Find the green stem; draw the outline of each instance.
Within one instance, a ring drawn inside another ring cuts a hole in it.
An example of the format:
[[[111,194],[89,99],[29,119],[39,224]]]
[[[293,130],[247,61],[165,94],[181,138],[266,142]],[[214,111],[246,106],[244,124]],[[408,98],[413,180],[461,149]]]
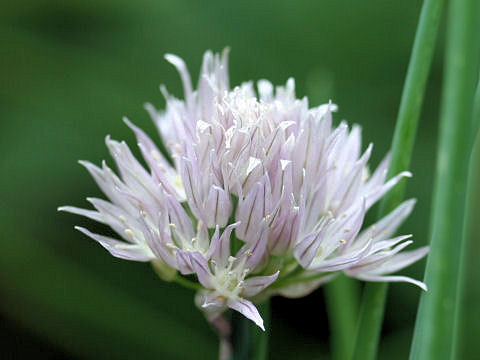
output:
[[[352,335],[355,331],[358,312],[358,301],[359,297],[358,290],[358,282],[343,275],[340,276],[325,286],[325,291],[331,334],[332,359],[337,360],[350,359],[353,349]]]
[[[249,360],[249,353],[251,345],[251,321],[241,314],[233,310],[231,319],[232,325],[232,353],[231,360]]]
[[[477,76],[478,54],[478,38],[480,19],[480,2],[476,0],[455,0],[450,3],[447,34],[445,74],[440,124],[440,133],[431,227],[431,250],[427,260],[425,280],[430,290],[422,295],[417,316],[410,359],[450,359],[453,351],[454,332],[457,298],[457,286],[461,267],[462,239],[466,198],[466,190],[469,162],[471,150],[473,99]]]
[[[264,360],[268,359],[268,342],[271,325],[270,320],[271,316],[271,312],[270,299],[265,301],[257,307],[262,315],[264,321],[265,331],[263,331],[257,326],[253,324],[250,326],[254,326],[253,334],[254,336],[253,343],[253,353],[250,359],[255,360]]]
[[[178,274],[177,274],[173,280],[175,282],[189,289],[196,290],[200,290],[204,288],[199,284],[195,282],[189,280],[185,278]]]
[[[268,356],[268,339],[270,324],[270,302],[268,300],[258,306],[258,309],[261,313],[266,331],[262,330],[250,320],[241,314],[235,311],[232,314],[232,326],[233,330],[232,337],[232,344],[233,346],[231,360],[266,360]]]
[[[454,349],[452,353],[452,357],[458,359],[474,359],[480,352],[480,344],[472,339],[480,332],[480,312],[478,308],[478,300],[480,297],[480,287],[478,284],[478,273],[477,269],[478,255],[480,252],[480,242],[478,238],[478,233],[480,233],[480,223],[476,219],[476,214],[480,214],[480,169],[480,134],[477,129],[477,138],[472,153],[467,190],[467,197],[468,201],[466,209],[464,232],[465,244],[462,250],[462,267],[460,277],[458,295],[460,297],[457,303],[457,313],[456,317],[458,322],[456,325]],[[480,96],[476,96],[474,109],[476,124],[473,126],[480,124]],[[480,95],[480,83],[477,89],[477,95]]]
[[[400,105],[391,149],[392,157],[388,177],[409,168],[419,119],[429,72],[433,56],[443,3],[443,0],[425,0],[421,12]],[[377,355],[379,335],[383,318],[385,299],[387,291],[387,285],[382,283],[372,283],[365,286],[353,359],[360,360],[375,359]],[[404,196],[406,182],[402,181],[385,196],[380,204],[379,218],[383,216],[400,204]]]

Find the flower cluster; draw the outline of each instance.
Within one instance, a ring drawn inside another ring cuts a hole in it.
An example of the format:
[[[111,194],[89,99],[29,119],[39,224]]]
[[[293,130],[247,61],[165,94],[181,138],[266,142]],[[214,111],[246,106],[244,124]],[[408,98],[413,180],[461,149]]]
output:
[[[338,126],[332,125],[332,113],[338,108],[333,103],[309,108],[308,99],[296,99],[293,79],[289,79],[284,87],[275,87],[267,80],[259,80],[256,92],[252,81],[231,89],[227,69],[228,54],[226,50],[222,55],[207,52],[204,57],[197,91],[193,90],[190,76],[183,61],[173,54],[165,57],[179,71],[183,84],[185,101],[176,98],[160,87],[166,99],[166,111],[157,111],[152,105],[146,105],[169,152],[165,155],[142,130],[125,120],[134,133],[148,170],[136,160],[126,143],[106,138],[106,144],[118,168],[119,177],[103,162],[101,167],[81,161],[110,201],[88,198],[96,211],[67,206],[59,209],[85,216],[110,226],[123,240],[95,234],[81,227],[76,228],[96,240],[114,256],[134,261],[152,261],[163,279],[190,282],[198,278],[196,302],[211,321],[228,308],[238,311],[263,329],[263,320],[253,303],[275,294],[291,297],[306,295],[341,272],[348,276],[367,281],[408,281],[425,289],[425,284],[407,277],[388,275],[422,258],[429,251],[426,247],[411,251],[401,251],[412,242],[409,235],[393,237],[395,231],[412,210],[415,201],[407,200],[379,222],[361,231],[366,211],[403,177],[411,175],[404,171],[386,182],[389,159],[388,154],[371,175],[367,167],[373,145],[362,152],[360,126],[350,128],[343,122]]]

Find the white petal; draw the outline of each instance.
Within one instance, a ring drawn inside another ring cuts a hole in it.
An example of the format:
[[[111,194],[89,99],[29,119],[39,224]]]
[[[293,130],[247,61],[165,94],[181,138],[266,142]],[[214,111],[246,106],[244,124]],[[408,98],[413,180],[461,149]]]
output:
[[[275,281],[278,277],[280,271],[278,271],[272,275],[268,276],[257,276],[249,278],[245,280],[244,291],[243,296],[247,297],[251,297],[256,295],[266,288]]]
[[[252,321],[264,331],[265,329],[263,324],[263,320],[260,314],[254,304],[247,300],[240,298],[236,300],[229,299],[227,302],[228,307],[239,312]]]
[[[115,239],[97,234],[92,233],[88,230],[84,228],[76,226],[75,228],[98,242],[114,256],[120,258],[128,260],[138,261],[145,262],[154,259],[153,254],[144,247],[138,245],[134,245],[119,241]]]

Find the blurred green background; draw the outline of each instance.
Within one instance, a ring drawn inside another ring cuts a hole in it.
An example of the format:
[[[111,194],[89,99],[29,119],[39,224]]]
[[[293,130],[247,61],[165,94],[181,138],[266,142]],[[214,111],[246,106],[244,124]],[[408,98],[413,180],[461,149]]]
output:
[[[375,142],[373,165],[388,151],[421,3],[419,0],[329,1],[259,1],[109,0],[20,0],[0,2],[0,112],[1,116],[0,147],[1,194],[0,219],[0,352],[7,358],[65,359],[146,358],[169,359],[214,359],[217,355],[217,338],[194,305],[192,292],[158,280],[148,265],[115,259],[95,243],[72,229],[75,223],[96,230],[97,224],[73,215],[56,213],[57,206],[67,204],[86,207],[85,196],[103,196],[87,173],[75,161],[86,158],[98,164],[103,158],[111,163],[103,140],[106,133],[135,145],[134,137],[120,119],[124,114],[152,135],[156,131],[142,105],[148,101],[162,107],[164,103],[157,86],[163,82],[176,96],[183,94],[177,72],[162,57],[168,52],[184,57],[195,79],[205,49],[220,51],[227,45],[231,47],[230,73],[233,84],[252,79],[266,78],[282,85],[289,76],[296,78],[298,96],[308,95],[313,106],[331,99],[341,107],[335,119],[362,124],[365,143]],[[323,289],[302,300],[274,299],[270,359],[329,359],[329,334]],[[404,227],[404,232],[413,233],[417,247],[427,242],[431,191],[433,179],[439,98],[441,81],[443,37],[442,33],[431,75],[412,165],[414,176],[409,182],[408,193],[419,200],[415,211]],[[420,290],[404,283],[390,286],[380,359],[407,359]],[[403,273],[422,278],[423,261]],[[369,219],[373,220],[376,212],[372,209]]]

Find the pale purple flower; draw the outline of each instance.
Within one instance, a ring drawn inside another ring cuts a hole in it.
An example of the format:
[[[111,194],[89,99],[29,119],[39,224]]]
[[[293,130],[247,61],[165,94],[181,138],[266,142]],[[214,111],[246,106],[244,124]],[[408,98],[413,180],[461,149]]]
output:
[[[371,175],[367,167],[373,145],[361,152],[361,129],[356,124],[350,129],[344,121],[338,126],[332,125],[332,114],[338,107],[332,103],[310,108],[306,98],[296,99],[293,78],[283,87],[275,87],[267,80],[259,80],[256,91],[251,81],[231,89],[227,72],[228,52],[221,55],[205,54],[196,91],[184,62],[172,54],[165,58],[176,67],[182,79],[185,100],[176,99],[161,87],[167,103],[165,111],[158,111],[150,104],[146,105],[169,152],[169,160],[145,133],[125,118],[126,124],[133,130],[148,170],[137,161],[126,144],[106,138],[106,143],[117,166],[119,177],[104,162],[100,168],[88,162],[82,162],[110,201],[88,198],[96,211],[64,206],[59,209],[85,216],[108,225],[120,236],[120,240],[92,233],[85,228],[76,228],[96,240],[114,256],[130,260],[153,262],[161,277],[170,280],[194,273],[201,287],[195,301],[212,323],[220,323],[219,315],[228,308],[238,311],[264,329],[263,321],[254,303],[274,294],[296,297],[305,295],[342,272],[351,277],[369,281],[407,281],[426,289],[424,283],[402,276],[389,275],[425,256],[428,247],[408,252],[402,250],[411,243],[410,236],[394,237],[395,231],[413,209],[414,200],[407,201],[377,223],[361,231],[366,212],[403,177],[412,176],[406,171],[387,181],[388,155]]]

